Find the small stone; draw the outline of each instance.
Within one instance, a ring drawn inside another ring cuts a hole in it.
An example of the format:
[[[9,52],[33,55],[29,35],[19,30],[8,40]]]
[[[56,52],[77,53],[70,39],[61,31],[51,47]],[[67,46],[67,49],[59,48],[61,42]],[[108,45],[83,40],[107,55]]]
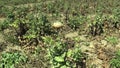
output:
[[[61,22],[57,21],[53,23],[52,26],[52,27],[57,28],[61,28],[63,25]]]

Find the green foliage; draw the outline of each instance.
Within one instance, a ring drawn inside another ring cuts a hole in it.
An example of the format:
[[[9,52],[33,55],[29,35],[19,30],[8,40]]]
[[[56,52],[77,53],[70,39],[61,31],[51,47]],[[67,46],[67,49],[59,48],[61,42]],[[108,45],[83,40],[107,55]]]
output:
[[[103,22],[104,18],[103,18],[102,14],[99,14],[94,17],[95,19],[93,21],[89,20],[91,21],[89,25],[90,30],[89,31],[93,36],[100,35],[102,32],[103,34]]]
[[[4,35],[5,40],[10,42],[14,44],[18,44],[19,41],[17,39],[14,35],[8,34],[10,35]]]
[[[53,13],[57,10],[55,10],[55,5],[53,3],[49,3],[47,6],[48,11],[49,13]]]
[[[110,27],[119,29],[120,25],[120,11],[118,7],[112,9],[112,14],[106,17],[108,22],[109,22],[108,25],[109,23]]]
[[[6,8],[5,7],[3,13],[4,11],[3,15],[4,13],[6,17],[5,20],[0,23],[0,30],[5,30],[3,29],[9,28],[9,23],[10,25],[12,21],[13,23],[14,15],[12,12],[12,9]],[[9,10],[10,10],[10,11],[9,12]]]
[[[46,45],[39,47],[35,49],[34,54],[36,61],[44,62],[44,58],[46,59],[46,57],[44,57],[46,53],[47,51],[47,57],[49,60],[52,66],[51,67],[57,68],[55,67],[62,68],[78,68],[83,66],[79,64],[83,62],[85,56],[83,54],[79,48],[75,45],[73,43],[73,47],[72,48],[71,44],[67,44],[69,41],[68,42],[64,37],[62,40],[58,38],[59,39],[54,40],[50,37],[45,37],[48,36],[56,36],[58,35],[53,35],[55,30],[55,32],[56,32],[60,30],[60,32],[58,32],[59,36],[65,37],[62,35],[67,35],[65,34],[70,32],[68,31],[75,31],[80,32],[79,35],[86,34],[89,30],[89,33],[93,35],[93,36],[100,35],[104,32],[104,24],[107,25],[109,25],[116,28],[119,28],[120,24],[120,15],[119,0],[114,1],[110,0],[111,1],[107,2],[104,0],[98,0],[94,2],[94,0],[90,1],[91,2],[84,0],[80,0],[78,3],[78,0],[65,0],[67,1],[61,0],[15,0],[9,0],[3,1],[1,0],[0,3],[0,17],[7,17],[7,18],[4,22],[0,23],[0,30],[3,31],[7,31],[3,29],[8,29],[11,31],[7,33],[9,34],[5,34],[8,40],[13,43],[23,42],[23,45],[27,43],[29,43],[27,45],[31,44],[39,40],[41,43],[42,38],[44,40],[44,42]],[[62,28],[58,28],[52,29],[55,27],[51,27],[51,23],[49,23],[55,20],[57,20],[62,22],[64,26]],[[107,37],[106,40],[112,44],[114,45],[118,43],[118,39],[115,37]],[[82,41],[83,45],[89,46],[90,44],[89,42],[85,42],[76,38],[74,42],[81,43]],[[116,63],[117,65],[115,66],[118,66],[119,61],[115,59],[113,59],[114,62],[113,67]],[[85,18],[90,15],[93,14],[89,19]],[[7,65],[11,64],[12,61],[9,61],[11,62]],[[86,38],[89,38],[89,36],[86,36]],[[90,67],[95,67],[95,65],[94,65]],[[105,16],[107,19],[104,18],[104,14]],[[13,56],[17,56],[15,55],[12,53]],[[33,3],[33,2],[37,2],[38,3]],[[103,23],[106,22],[107,22],[107,24]],[[11,56],[11,52],[9,55]],[[45,46],[45,50],[42,49],[44,49]],[[40,60],[42,59],[43,61]],[[6,62],[8,61],[3,61]],[[88,27],[88,31],[87,29]],[[43,53],[44,51],[44,55]]]
[[[14,68],[15,66],[15,64],[19,64],[21,62],[26,62],[27,61],[27,57],[23,55],[18,52],[13,53],[11,52],[6,52],[2,54],[2,57],[0,61],[0,68]]]
[[[30,40],[36,38],[40,38],[42,36],[48,35],[52,34],[51,29],[51,24],[48,20],[46,15],[42,14],[41,12],[36,15],[29,13],[27,15],[28,9],[29,8],[21,8],[18,10],[14,12],[16,13],[12,13],[9,15],[8,16],[7,20],[4,21],[3,24],[0,25],[1,29],[1,30],[9,27],[13,30],[11,31],[14,31],[16,35],[16,37],[20,37],[19,36],[23,38],[21,39],[26,39]],[[15,9],[17,9],[16,7]]]
[[[51,32],[51,26],[50,28],[51,25],[49,21],[48,21],[46,16],[42,14],[39,14],[39,17],[30,16],[33,18],[29,18],[33,20],[31,21],[30,19],[29,23],[26,24],[29,26],[29,29],[24,36],[24,38],[33,39],[31,38],[36,38],[40,36],[49,35]]]
[[[61,39],[59,39],[55,41],[53,40],[49,37],[45,37],[43,38],[45,43],[47,43],[48,47],[49,45],[47,52],[48,50],[48,56],[47,54],[49,61],[50,59],[50,62],[52,66],[50,67],[55,68],[65,68],[69,67],[76,68],[78,66],[80,66],[80,64],[76,64],[82,62],[83,62],[83,58],[85,57],[80,50],[80,48],[78,47],[74,47],[73,49],[67,48],[70,46],[68,45],[67,45],[61,41],[59,40]],[[49,39],[49,43],[48,41]]]
[[[85,20],[84,21],[85,18],[81,15],[77,15],[69,18],[69,23],[68,24],[71,28],[75,30],[81,26],[81,24],[83,24]]]
[[[9,16],[10,12],[11,14],[13,10],[12,6],[11,8],[9,8],[5,6],[1,6],[0,11],[0,16],[5,17],[7,17],[8,14]]]
[[[18,1],[14,0],[9,0],[3,1],[1,0],[0,3],[0,5],[5,5],[3,4],[12,5],[18,5],[22,4],[31,3],[38,2],[35,0],[26,0],[28,1],[24,0],[16,0]]]
[[[118,38],[116,37],[111,36],[113,37],[107,37],[106,40],[112,44],[114,45],[118,43]]]
[[[8,28],[9,25],[7,24],[9,23],[6,19],[4,22],[0,22],[0,30],[4,30],[4,29]]]
[[[110,63],[112,68],[119,68],[120,66],[120,50],[115,53],[115,57],[112,59],[111,59]]]
[[[44,50],[42,47],[38,46],[37,46],[34,51],[33,55],[38,58],[40,56],[38,55],[42,56],[46,53],[42,54],[42,50],[43,52]]]

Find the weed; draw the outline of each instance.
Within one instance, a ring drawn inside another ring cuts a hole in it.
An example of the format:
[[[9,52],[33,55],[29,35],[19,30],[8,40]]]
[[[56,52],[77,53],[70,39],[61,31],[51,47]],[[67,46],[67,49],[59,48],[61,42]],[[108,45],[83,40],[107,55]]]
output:
[[[6,2],[2,1],[0,1],[0,5],[1,4],[5,5],[3,4],[11,5],[19,5],[17,4],[21,5],[20,4],[33,3],[38,2],[35,0],[36,1],[28,0],[29,1],[21,0],[23,1],[19,0],[18,1],[14,0],[10,0],[12,1],[6,0]]]
[[[29,41],[36,38],[40,38],[42,36],[48,35],[52,34],[51,29],[51,25],[47,18],[44,14],[40,13],[38,15],[28,14],[27,13],[28,10],[24,9],[26,8],[21,8],[21,9],[17,11],[13,14],[9,15],[7,20],[3,22],[5,22],[6,23],[2,24],[1,29],[5,29],[6,28],[11,27],[11,28],[15,33],[17,35],[15,35],[18,39],[23,40],[24,39],[28,39]],[[21,38],[18,38],[19,37]]]
[[[117,44],[118,42],[118,38],[116,37],[108,37],[105,39],[113,45]]]
[[[75,16],[74,16],[70,18],[69,19],[69,23],[68,24],[71,28],[75,30],[80,27],[83,22],[84,24],[84,17],[81,15],[77,15]]]
[[[119,68],[120,66],[120,50],[115,53],[115,57],[114,58],[110,60],[111,67],[114,68]]]
[[[11,52],[6,52],[2,54],[2,57],[0,63],[0,68],[14,68],[15,66],[15,64],[19,64],[21,62],[26,62],[27,61],[27,57],[23,55],[18,52],[13,53]]]
[[[101,35],[99,34],[103,33],[103,19],[101,14],[97,14],[99,15],[95,16],[95,18],[92,23],[89,24],[90,32],[90,34],[94,35],[92,36]]]
[[[120,16],[120,10],[117,6],[117,8],[113,9],[113,15],[114,15],[112,19],[113,20],[113,24],[115,28],[119,28],[120,24],[120,18],[119,20]]]
[[[49,61],[50,59],[51,67],[55,68],[59,68],[57,67],[62,68],[72,67],[73,68],[80,67],[84,66],[83,62],[83,58],[84,58],[83,54],[78,47],[72,48],[74,49],[69,48],[69,45],[64,44],[66,43],[61,43],[63,42],[59,40],[59,39],[55,41],[50,38],[51,37],[45,37],[47,38],[44,37],[45,44],[46,42],[48,46],[49,44],[49,47],[47,51],[48,52],[48,56],[47,54]],[[49,43],[48,41],[49,39]]]

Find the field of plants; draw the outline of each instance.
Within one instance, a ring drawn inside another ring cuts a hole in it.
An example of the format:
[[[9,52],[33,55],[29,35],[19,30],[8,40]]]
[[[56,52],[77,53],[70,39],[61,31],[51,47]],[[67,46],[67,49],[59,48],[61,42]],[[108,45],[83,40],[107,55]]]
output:
[[[5,1],[1,0],[0,3],[0,68],[120,68],[120,0],[7,0]]]

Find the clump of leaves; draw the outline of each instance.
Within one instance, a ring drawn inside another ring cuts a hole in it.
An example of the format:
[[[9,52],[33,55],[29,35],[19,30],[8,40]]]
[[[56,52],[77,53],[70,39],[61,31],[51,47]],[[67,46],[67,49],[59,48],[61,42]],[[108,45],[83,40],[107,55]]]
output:
[[[13,11],[15,13],[9,13],[11,14],[7,15],[7,18],[3,23],[1,27],[1,30],[3,30],[7,28],[9,28],[11,30],[11,34],[15,37],[13,38],[17,40],[17,37],[21,36],[20,37],[22,36],[27,32],[28,28],[26,24],[27,20],[26,22],[26,19],[23,18],[26,18],[26,13],[27,13],[25,9],[23,8],[22,8],[20,9],[19,10],[15,12]],[[12,40],[13,39],[9,40],[12,41]],[[15,7],[14,9],[16,9]],[[24,11],[26,12],[23,12]]]
[[[110,22],[111,25],[111,27],[118,28],[119,28],[120,24],[119,17],[116,15],[112,15],[111,17],[110,15],[110,19],[109,17],[111,24]]]
[[[120,9],[119,8],[115,8],[114,10],[113,8],[113,16],[110,17],[113,27],[118,28],[119,28],[120,24],[120,18],[119,20],[120,16]]]
[[[83,65],[83,63],[82,65],[84,56],[83,54],[78,47],[72,48],[74,49],[70,48],[69,49],[69,45],[67,45],[61,41],[59,40],[61,39],[56,40],[56,41],[49,37],[45,37],[43,38],[45,43],[49,46],[47,52],[48,50],[48,55],[47,55],[49,60],[51,64],[51,67],[56,68],[64,68],[71,67],[69,68],[73,67],[71,68],[82,67]]]
[[[103,19],[101,14],[99,14],[94,17],[95,18],[89,25],[90,31],[89,29],[90,34],[94,35],[92,36],[101,35],[99,34],[103,33]]]
[[[28,39],[31,40],[29,39],[40,38],[41,36],[50,35],[52,33],[51,29],[51,25],[46,16],[42,14],[37,14],[40,16],[30,16],[29,19],[29,23],[27,23],[27,24],[29,28],[28,30],[23,37]],[[31,19],[32,19],[32,20],[31,21]]]
[[[115,57],[114,58],[110,60],[110,64],[112,68],[119,68],[120,66],[120,50],[119,50],[115,53]]]
[[[0,30],[2,31],[7,28],[8,28],[9,25],[7,24],[10,23],[6,20],[2,22],[0,22]]]
[[[3,68],[15,68],[15,65],[20,63],[21,62],[26,62],[27,61],[27,57],[23,55],[18,52],[13,53],[11,52],[4,52],[6,53],[2,53],[2,57],[0,61],[0,67]]]
[[[4,17],[6,17],[12,13],[14,9],[13,7],[10,8],[6,6],[0,6],[0,15]]]
[[[4,31],[2,30],[9,28],[9,23],[10,25],[12,21],[13,23],[14,15],[13,13],[10,13],[8,14],[6,19],[0,23],[0,30]]]
[[[69,20],[68,24],[71,28],[75,30],[80,27],[83,22],[84,24],[84,17],[82,15],[76,14],[78,15],[75,15],[69,18]]]
[[[6,21],[5,22],[1,28],[2,29],[10,27],[11,29],[14,33],[15,37],[17,37],[21,45],[22,41],[26,41],[27,42],[25,43],[29,43],[27,41],[31,42],[30,41],[34,39],[39,38],[42,36],[49,35],[53,33],[51,30],[51,25],[49,21],[48,20],[46,15],[41,13],[41,12],[37,14],[30,13],[26,13],[29,11],[24,8],[22,8],[20,9],[17,11],[16,11],[12,14],[8,16],[8,20]],[[35,41],[38,42],[38,41],[39,40]]]

